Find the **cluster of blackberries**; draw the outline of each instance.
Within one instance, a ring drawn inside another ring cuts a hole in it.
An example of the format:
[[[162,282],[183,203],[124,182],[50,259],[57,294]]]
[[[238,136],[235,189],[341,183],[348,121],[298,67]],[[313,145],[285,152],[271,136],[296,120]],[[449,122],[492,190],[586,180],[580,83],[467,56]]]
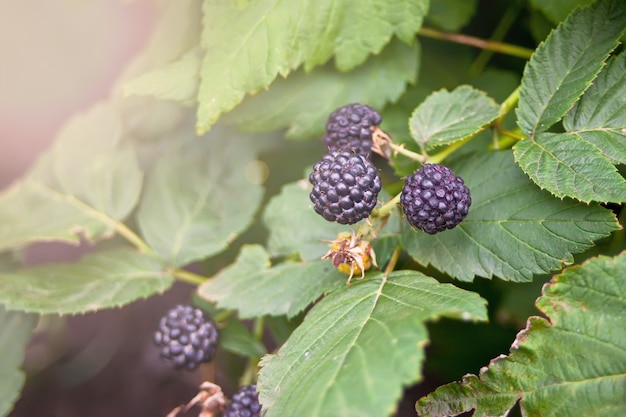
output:
[[[233,395],[232,399],[224,411],[223,417],[260,417],[261,410],[261,406],[258,399],[258,394],[256,390],[256,385],[247,385],[242,387]]]
[[[380,132],[378,126],[382,120],[381,115],[369,106],[353,103],[335,110],[328,119],[323,140],[330,152],[314,165],[309,180],[313,186],[310,196],[315,211],[329,221],[333,221],[343,224],[353,224],[369,216],[377,203],[377,197],[381,187],[381,181],[377,169],[370,160],[374,142],[373,137],[374,132]],[[457,226],[467,215],[471,201],[469,190],[461,178],[456,176],[449,168],[439,164],[425,164],[406,179],[400,198],[403,212],[410,224],[431,235]]]
[[[202,310],[188,305],[178,305],[172,309],[160,320],[158,328],[154,335],[154,343],[161,348],[161,357],[167,361],[171,361],[175,368],[185,368],[193,371],[200,363],[209,361],[214,357],[217,346],[218,332],[216,325]]]
[[[315,164],[309,180],[313,186],[310,196],[315,211],[329,221],[333,221],[343,224],[353,224],[369,216],[376,205],[378,194],[381,189],[381,181],[377,169],[370,160],[373,130],[382,120],[382,116],[369,106],[354,103],[339,108],[330,115],[326,125],[326,133],[322,138],[330,152]]]

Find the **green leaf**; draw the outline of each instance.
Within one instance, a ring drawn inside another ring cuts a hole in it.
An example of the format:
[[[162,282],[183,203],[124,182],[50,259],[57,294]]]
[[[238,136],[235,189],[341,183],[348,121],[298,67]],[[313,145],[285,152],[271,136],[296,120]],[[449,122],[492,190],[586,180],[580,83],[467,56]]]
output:
[[[554,23],[557,24],[562,21],[577,7],[583,7],[590,4],[595,0],[553,0],[549,1],[541,0],[531,0],[531,3],[534,8],[539,10]]]
[[[148,177],[145,191],[138,211],[137,218],[141,232],[147,242],[169,265],[180,266],[221,252],[250,224],[262,198],[263,190],[261,186],[252,182],[246,175],[246,168],[255,158],[255,145],[248,138],[225,129],[215,130],[209,137],[193,138],[175,143],[156,164]]]
[[[443,90],[433,93],[414,110],[409,121],[411,135],[420,146],[428,150],[435,147],[449,144],[478,132],[486,125],[499,116],[499,106],[483,92],[476,90],[469,86],[463,85],[450,92]]]
[[[614,416],[623,414],[626,395],[626,333],[624,333],[623,314],[626,308],[626,254],[622,254],[615,258],[600,257],[566,270],[563,274],[555,276],[549,285],[544,288],[543,295],[536,304],[550,318],[530,317],[526,328],[519,333],[508,356],[500,356],[490,362],[489,366],[482,369],[479,376],[466,375],[462,382],[446,385],[418,401],[417,410],[423,417],[450,416],[474,409],[476,417],[504,415],[520,400],[522,415],[561,416]]]
[[[332,416],[386,416],[392,413],[405,385],[418,381],[424,356],[423,348],[428,339],[424,321],[444,316],[469,320],[486,320],[485,301],[475,293],[465,291],[448,284],[443,284],[416,271],[395,271],[387,277],[379,274],[332,292],[314,306],[301,324],[277,353],[263,358],[258,383],[259,397],[266,417],[307,415],[311,417]]]
[[[7,416],[12,409],[15,402],[18,398],[20,392],[24,385],[26,378],[24,372],[20,370],[24,357],[25,350],[37,322],[37,315],[27,314],[19,312],[7,312],[4,307],[0,305],[0,354],[2,358],[0,362],[0,416]]]
[[[430,5],[426,19],[427,24],[431,24],[444,30],[453,32],[458,31],[468,24],[476,11],[478,0],[431,0]]]
[[[179,60],[130,80],[124,85],[123,90],[125,96],[136,95],[142,95],[153,96],[159,99],[173,100],[185,105],[190,105],[195,103],[198,88],[201,59],[200,48],[196,47],[182,56]]]
[[[0,228],[0,250],[19,247],[35,241],[59,240],[78,243],[80,236],[92,240],[109,236],[118,227],[118,222],[126,218],[136,205],[141,190],[142,176],[134,150],[122,140],[122,123],[119,115],[112,105],[103,102],[87,112],[73,117],[61,130],[52,149],[41,157],[32,171],[22,180],[4,192],[0,197],[0,218],[5,227]]]
[[[534,140],[520,140],[514,147],[516,161],[535,183],[560,198],[570,197],[583,201],[619,202],[626,201],[626,182],[609,160],[605,158],[597,147],[574,134],[539,133]]]
[[[419,43],[408,46],[398,41],[392,41],[380,54],[372,57],[363,65],[348,73],[340,72],[328,65],[308,73],[302,70],[292,74],[287,78],[276,80],[269,89],[249,98],[222,119],[225,123],[238,125],[240,129],[247,131],[269,131],[287,128],[286,137],[293,139],[304,139],[323,134],[328,115],[337,108],[351,102],[364,103],[380,110],[389,101],[395,102],[405,90],[407,83],[415,83],[419,61]]]
[[[595,80],[593,84],[565,117],[563,123],[566,130],[574,132],[586,141],[592,143],[600,149],[605,157],[619,163],[626,164],[626,53],[622,53],[610,59],[607,65]]]
[[[224,350],[246,357],[254,357],[258,358],[267,353],[265,347],[261,342],[257,340],[247,327],[242,324],[239,320],[233,317],[230,317],[224,327],[220,327],[219,338],[219,344]]]
[[[201,71],[197,130],[202,133],[209,129],[223,112],[230,110],[238,104],[246,94],[253,93],[267,87],[279,75],[285,76],[303,64],[306,70],[325,63],[333,57],[339,70],[348,71],[363,63],[369,55],[379,53],[394,35],[406,43],[412,43],[416,32],[420,27],[428,6],[428,0],[389,0],[372,2],[355,2],[347,0],[296,1],[286,0],[260,0],[252,2],[226,2],[219,0],[205,0],[202,40],[202,46],[206,52]]]
[[[557,200],[548,193],[537,188],[514,163],[511,151],[501,151],[467,157],[459,164],[450,165],[457,175],[464,179],[471,192],[472,202],[468,215],[456,228],[433,235],[414,230],[406,230],[403,234],[403,246],[414,259],[424,265],[432,264],[436,268],[459,280],[470,281],[476,276],[488,278],[496,276],[504,280],[521,282],[531,281],[534,274],[546,273],[561,268],[562,263],[572,263],[572,254],[581,252],[592,246],[593,242],[618,229],[619,225],[611,212],[597,205],[589,205],[569,200]]]
[[[41,313],[74,314],[100,310],[106,308],[122,306],[138,299],[161,293],[172,285],[173,277],[168,273],[163,271],[163,265],[156,259],[125,248],[104,250],[88,255],[73,263],[47,264],[23,269],[8,273],[0,273],[0,303],[6,304],[7,309]]]
[[[330,261],[317,261],[304,263],[286,262],[270,268],[270,257],[261,245],[243,246],[243,248],[235,263],[199,287],[198,293],[201,297],[214,302],[221,308],[237,310],[241,318],[249,318],[267,315],[293,317],[326,292],[346,284],[346,276],[336,270]]]
[[[601,0],[586,8],[575,10],[537,49],[524,70],[519,97],[519,105],[517,110],[518,122],[524,133],[533,138],[537,133],[545,131],[560,120],[589,86],[601,69],[610,52],[617,46],[618,40],[625,29],[626,13],[622,0]]]
[[[288,184],[283,187],[280,194],[272,198],[266,207],[263,217],[264,222],[270,232],[268,239],[268,250],[272,256],[286,256],[298,253],[303,261],[318,259],[328,251],[328,243],[323,240],[333,240],[339,232],[349,230],[349,227],[332,222],[328,222],[314,211],[309,195],[311,186],[306,179],[297,182]]]

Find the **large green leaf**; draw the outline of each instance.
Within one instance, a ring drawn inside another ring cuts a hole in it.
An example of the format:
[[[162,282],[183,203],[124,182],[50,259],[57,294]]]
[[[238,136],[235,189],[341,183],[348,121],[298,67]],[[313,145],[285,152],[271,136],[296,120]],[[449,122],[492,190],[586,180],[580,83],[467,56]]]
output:
[[[613,417],[624,413],[626,394],[626,337],[623,320],[626,306],[626,253],[614,258],[600,257],[569,269],[557,276],[544,288],[543,295],[537,302],[537,306],[548,316],[548,320],[531,316],[525,329],[519,333],[508,356],[503,355],[491,361],[488,367],[483,368],[479,376],[467,375],[462,382],[445,385],[417,402],[417,411],[423,416],[452,416],[475,408],[475,417],[505,415],[520,399],[522,414],[528,416],[578,416]]]
[[[227,247],[230,242],[250,224],[262,198],[263,188],[246,176],[246,167],[254,160],[256,147],[249,138],[226,129],[221,129],[202,139],[192,138],[174,143],[156,164],[148,177],[145,192],[138,211],[137,218],[142,234],[150,246],[170,265],[179,266],[219,253]]]
[[[4,417],[8,415],[17,399],[26,379],[23,371],[20,370],[24,358],[24,354],[27,344],[30,339],[37,320],[36,315],[19,312],[8,312],[0,304],[0,354],[2,358],[0,362],[0,416]]]
[[[248,94],[267,87],[279,74],[285,76],[303,64],[307,70],[326,62],[334,56],[337,67],[342,71],[348,71],[363,63],[369,55],[379,53],[394,35],[406,43],[412,43],[416,32],[420,27],[428,6],[428,0],[377,0],[373,2],[355,2],[348,0],[304,0],[300,1],[284,0],[260,0],[253,2],[235,2],[216,0],[204,0],[204,27],[202,35],[202,46],[206,52],[201,71],[197,131],[202,132],[208,130],[220,114],[233,108]]]
[[[501,151],[466,157],[461,164],[451,164],[455,172],[464,179],[471,192],[472,202],[468,215],[456,228],[432,235],[413,230],[406,230],[403,234],[403,245],[413,258],[424,265],[431,264],[438,269],[462,281],[470,281],[476,276],[490,278],[494,276],[513,281],[531,281],[534,274],[546,273],[560,268],[563,263],[572,263],[572,253],[581,252],[591,246],[594,241],[620,228],[614,216],[609,210],[596,205],[589,205],[569,200],[558,200],[535,186],[514,163],[511,151]]]
[[[626,52],[619,55],[612,57],[605,68],[598,76],[580,100],[566,116],[563,121],[565,129],[576,134],[585,140],[597,146],[607,158],[619,163],[626,164]]]
[[[0,197],[0,250],[23,246],[34,241],[59,240],[78,242],[81,236],[88,239],[95,239],[110,235],[135,206],[139,197],[142,181],[142,174],[138,167],[134,150],[123,141],[121,118],[110,104],[100,104],[87,112],[76,116],[69,121],[60,132],[52,149],[42,157],[32,171],[23,179],[4,192]]]
[[[571,197],[583,201],[619,202],[626,201],[626,182],[609,160],[604,157],[599,148],[574,134],[539,133],[534,140],[524,140],[517,142],[514,148],[516,161],[535,183],[560,198]]]
[[[334,240],[338,232],[350,230],[349,226],[327,221],[315,212],[309,196],[311,186],[306,179],[294,183],[287,184],[283,187],[280,194],[272,198],[266,207],[263,217],[264,222],[270,232],[268,240],[268,248],[271,256],[285,256],[297,253],[305,261],[318,259],[328,251],[328,243],[323,240]]]
[[[499,116],[499,106],[483,92],[466,85],[463,85],[450,92],[443,89],[432,94],[414,110],[409,121],[410,133],[420,146],[428,150],[438,146],[449,144],[478,132],[486,125]]]
[[[341,416],[386,416],[390,415],[402,393],[402,387],[420,379],[420,370],[424,355],[423,348],[428,339],[424,321],[444,316],[469,320],[486,320],[485,301],[475,294],[435,280],[416,271],[397,271],[387,276],[378,274],[330,293],[309,312],[304,321],[275,355],[266,356],[262,361],[258,383],[259,397],[266,417],[306,415],[312,417]]]
[[[127,248],[117,248],[86,255],[77,262],[49,264],[26,268],[12,272],[0,272],[0,303],[5,304],[8,309],[42,313],[74,314],[120,306],[164,291],[172,285],[173,277],[163,270],[163,265],[156,259]]]
[[[524,133],[532,138],[539,132],[545,131],[560,120],[589,86],[601,69],[610,52],[617,46],[618,40],[625,29],[626,9],[622,0],[601,0],[586,8],[575,10],[537,49],[524,70],[519,97],[519,105],[517,110],[518,122]]]
[[[380,54],[372,57],[365,64],[348,73],[340,72],[329,65],[308,73],[302,70],[292,74],[287,78],[276,80],[269,89],[249,98],[222,119],[225,123],[237,124],[239,128],[248,131],[268,131],[287,128],[286,137],[296,139],[306,139],[323,133],[328,115],[337,108],[351,102],[364,103],[380,110],[388,101],[395,102],[405,90],[407,83],[415,82],[419,61],[419,43],[408,46],[398,41],[392,41]]]
[[[345,284],[346,276],[334,269],[330,261],[316,261],[304,263],[296,262],[285,262],[270,268],[270,257],[261,245],[244,246],[235,263],[221,272],[215,277],[201,285],[198,290],[199,295],[208,300],[216,302],[219,307],[229,309],[236,309],[242,318],[248,318],[268,315],[293,317],[326,292]]]

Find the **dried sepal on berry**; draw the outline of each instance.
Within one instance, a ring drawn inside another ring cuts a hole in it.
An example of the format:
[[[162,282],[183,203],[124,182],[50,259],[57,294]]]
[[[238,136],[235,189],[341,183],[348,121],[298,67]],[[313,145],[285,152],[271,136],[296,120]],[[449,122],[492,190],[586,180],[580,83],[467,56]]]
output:
[[[342,232],[338,234],[336,240],[327,241],[330,245],[330,249],[321,259],[331,259],[334,267],[341,272],[349,276],[347,281],[348,285],[355,274],[361,274],[358,279],[362,279],[366,271],[370,269],[372,265],[378,267],[376,260],[374,251],[369,241],[362,240],[362,237],[354,233],[354,231]]]
[[[177,407],[167,414],[167,417],[179,417],[186,413],[193,407],[197,405],[200,406],[201,410],[198,417],[216,417],[221,415],[226,405],[226,399],[221,387],[213,383],[205,381],[200,385],[198,394],[186,404]]]

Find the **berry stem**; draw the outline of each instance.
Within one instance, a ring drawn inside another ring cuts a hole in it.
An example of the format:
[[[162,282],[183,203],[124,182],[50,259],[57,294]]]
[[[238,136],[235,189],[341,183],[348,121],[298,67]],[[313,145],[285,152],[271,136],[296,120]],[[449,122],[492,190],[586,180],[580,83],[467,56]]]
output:
[[[472,139],[482,131],[480,131],[475,134],[473,134],[451,144],[447,147],[441,151],[434,155],[430,156],[429,163],[435,164],[436,163],[440,163],[450,155]]]
[[[384,275],[387,276],[394,270],[400,255],[401,251],[401,246],[397,245],[393,252],[391,257],[384,271]]]
[[[170,271],[175,278],[181,281],[194,285],[199,285],[205,282],[208,278],[183,269],[174,268],[170,270]]]
[[[531,57],[533,50],[515,45],[492,40],[487,40],[466,35],[440,31],[429,28],[423,27],[419,30],[418,34],[425,37],[467,45],[496,52],[527,59]]]
[[[401,154],[411,159],[423,164],[427,160],[428,156],[416,153],[407,149],[402,145],[398,145],[392,142],[387,143],[387,145],[391,149],[397,154]]]
[[[240,380],[240,386],[251,385],[255,383],[257,378],[258,366],[261,357],[254,356],[249,358],[245,369]],[[254,338],[258,341],[262,343],[265,329],[265,320],[263,316],[262,316],[255,319],[252,330]]]
[[[384,218],[390,215],[391,211],[397,207],[400,202],[400,193],[399,193],[383,205],[381,207],[377,208],[372,212],[371,217],[374,218]]]

